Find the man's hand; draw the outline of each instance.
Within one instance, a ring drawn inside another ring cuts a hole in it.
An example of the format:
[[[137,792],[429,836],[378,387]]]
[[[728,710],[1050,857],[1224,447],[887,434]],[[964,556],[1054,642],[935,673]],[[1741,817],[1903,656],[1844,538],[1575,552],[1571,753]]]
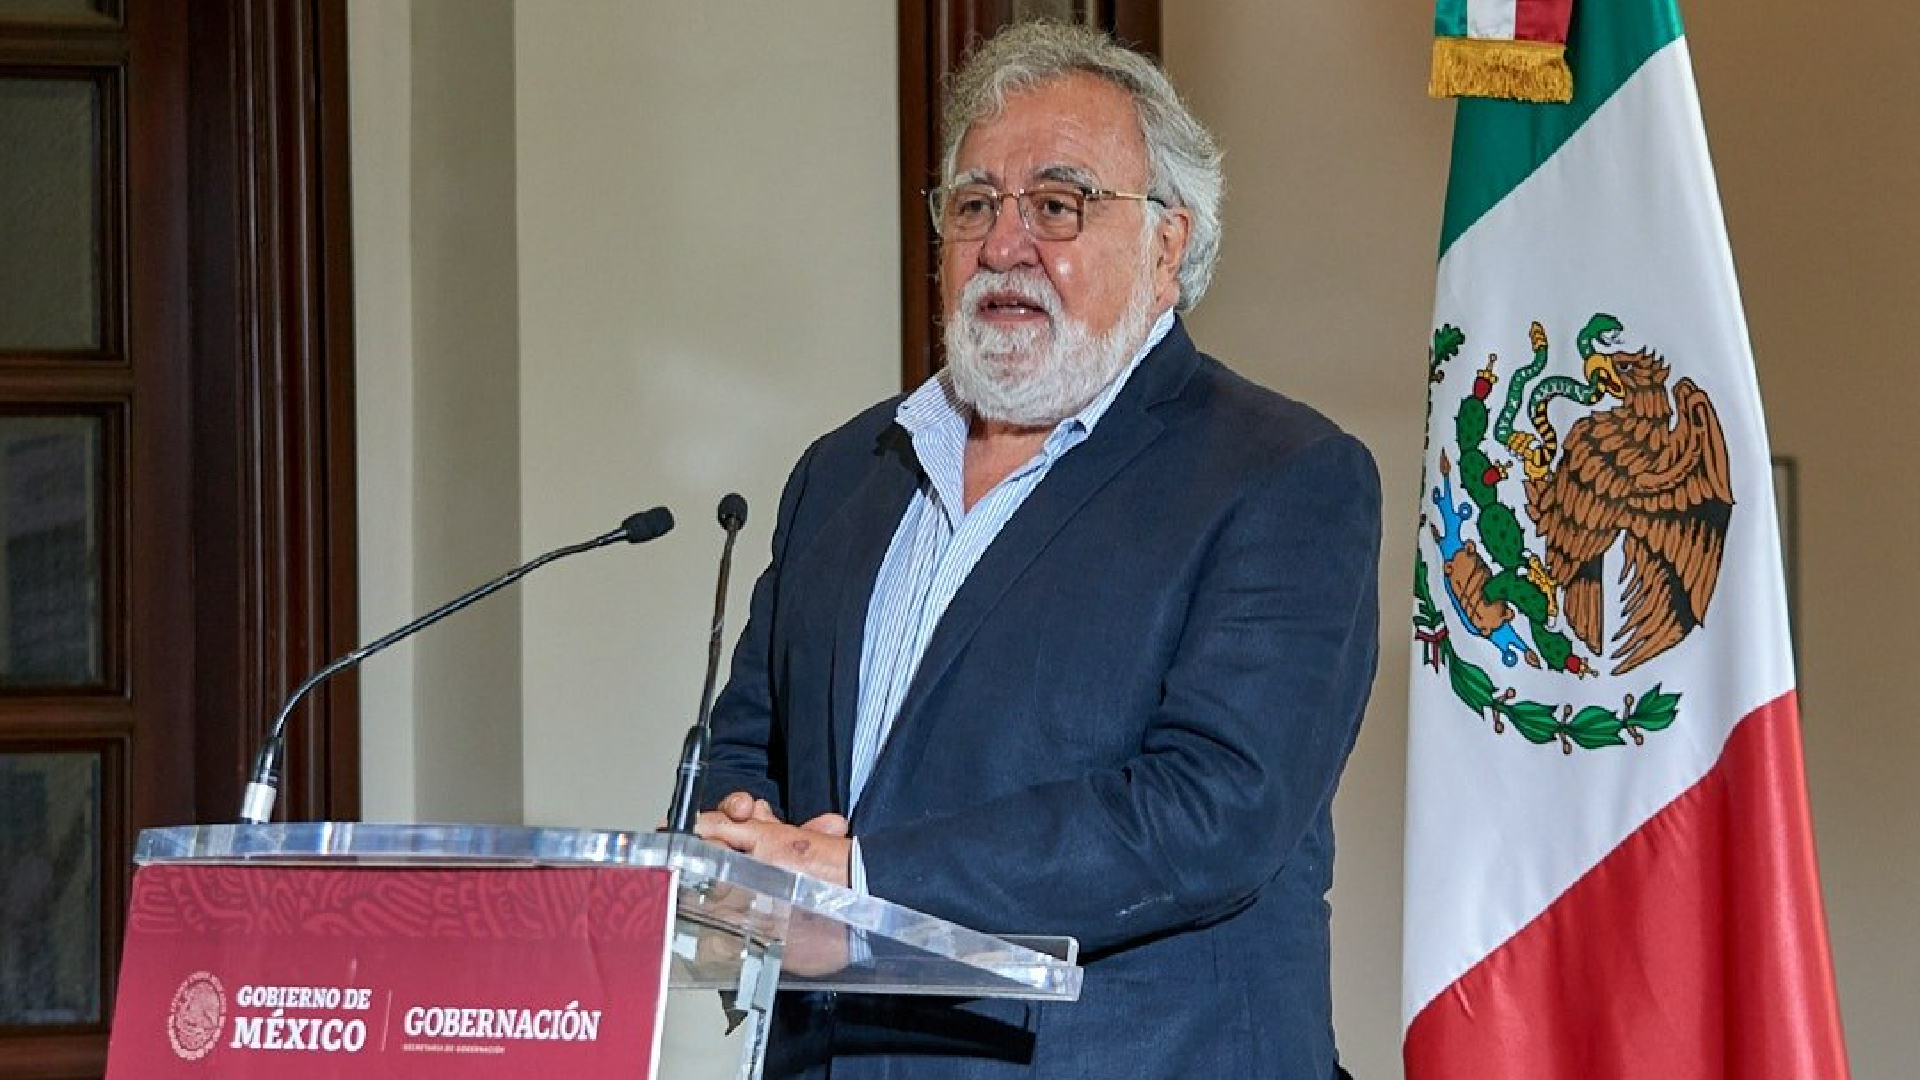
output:
[[[822,814],[796,827],[780,821],[767,802],[744,792],[734,792],[721,802],[718,810],[701,813],[695,825],[696,835],[776,866],[812,876],[844,887],[848,885],[851,844],[847,819],[839,814]]]

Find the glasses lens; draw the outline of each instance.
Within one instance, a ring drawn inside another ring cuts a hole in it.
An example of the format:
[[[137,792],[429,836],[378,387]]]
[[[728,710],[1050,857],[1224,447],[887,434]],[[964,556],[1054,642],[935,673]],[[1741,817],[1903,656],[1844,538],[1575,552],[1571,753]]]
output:
[[[937,231],[945,240],[972,241],[982,239],[990,233],[997,219],[1001,204],[1009,194],[983,184],[967,184],[931,193],[930,202]],[[1072,240],[1080,234],[1086,193],[1070,186],[1045,186],[1018,193],[1022,219],[1033,236],[1048,240]]]
[[[1042,187],[1024,193],[1021,198],[1025,218],[1034,235],[1043,239],[1066,240],[1076,238],[1080,231],[1084,198],[1082,191],[1067,187]]]
[[[991,229],[997,214],[1000,197],[994,189],[985,185],[961,185],[947,191],[943,204],[936,213],[941,235],[949,239],[965,241],[978,239],[985,236]]]

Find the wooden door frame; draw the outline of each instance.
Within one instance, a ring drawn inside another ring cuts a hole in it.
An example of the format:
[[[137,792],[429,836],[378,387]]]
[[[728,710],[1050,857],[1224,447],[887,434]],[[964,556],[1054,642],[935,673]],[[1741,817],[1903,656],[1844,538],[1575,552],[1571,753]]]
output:
[[[357,644],[356,487],[346,0],[192,0],[190,65],[191,275],[194,291],[196,627],[196,819],[234,821],[252,756],[285,695],[307,675]],[[289,820],[357,819],[360,800],[358,689],[349,675],[317,691],[290,724],[279,814]]]
[[[110,568],[137,552],[141,572],[103,583],[115,643],[109,679],[139,723],[77,728],[56,716],[46,727],[48,747],[98,748],[110,779],[101,806],[102,1018],[111,1023],[133,835],[141,827],[235,820],[250,760],[286,689],[356,642],[357,589],[345,0],[143,0],[109,5],[99,18],[0,24],[0,52],[57,67],[116,69],[108,98],[104,184],[128,186],[109,201],[104,281],[127,311],[102,329],[115,355],[75,384],[134,404],[108,442],[122,446],[128,502],[104,527]],[[324,693],[291,734],[281,809],[288,819],[351,819],[359,815],[358,703],[351,683]],[[110,1028],[104,1023],[0,1032],[0,1073],[28,1080],[99,1077]],[[35,749],[33,724],[13,725],[13,745]],[[128,791],[120,775],[147,778]]]

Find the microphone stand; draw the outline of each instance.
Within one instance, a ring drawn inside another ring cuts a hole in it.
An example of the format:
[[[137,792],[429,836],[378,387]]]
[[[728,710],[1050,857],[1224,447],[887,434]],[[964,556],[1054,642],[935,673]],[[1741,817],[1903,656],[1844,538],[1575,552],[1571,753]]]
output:
[[[304,680],[282,705],[260,750],[243,798],[240,816],[242,823],[263,824],[270,820],[277,796],[285,731],[294,708],[310,690],[322,682],[411,635],[495,593],[537,569],[558,559],[622,541],[638,543],[655,538],[673,528],[672,514],[663,506],[631,515],[619,527],[590,540],[557,549],[513,569],[418,618],[395,631],[339,657]]]
[[[738,493],[728,493],[719,504],[717,516],[725,535],[717,583],[713,616],[709,638],[706,671],[696,720],[685,737],[676,773],[676,783],[664,832],[691,835],[698,807],[700,786],[706,772],[711,740],[711,710],[722,646],[725,607],[732,554],[736,538],[746,520],[747,504]]]

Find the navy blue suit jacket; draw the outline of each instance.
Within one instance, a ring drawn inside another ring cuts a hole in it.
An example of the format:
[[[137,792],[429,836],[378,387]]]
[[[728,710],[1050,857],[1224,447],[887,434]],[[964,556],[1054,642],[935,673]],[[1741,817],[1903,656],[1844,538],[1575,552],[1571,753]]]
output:
[[[874,895],[987,932],[1072,935],[1083,943],[1084,993],[1075,1004],[783,995],[768,1075],[855,1077],[1250,1077],[1325,1080],[1335,1074],[1328,980],[1328,904],[1334,850],[1329,807],[1367,698],[1377,656],[1378,477],[1366,449],[1315,411],[1248,382],[1198,351],[1177,321],[1085,441],[1058,462],[986,551],[938,624],[853,820]],[[922,472],[888,401],[816,442],[797,465],[783,494],[771,551],[716,714],[708,799],[750,789],[794,822],[846,807],[864,621],[877,570]]]

